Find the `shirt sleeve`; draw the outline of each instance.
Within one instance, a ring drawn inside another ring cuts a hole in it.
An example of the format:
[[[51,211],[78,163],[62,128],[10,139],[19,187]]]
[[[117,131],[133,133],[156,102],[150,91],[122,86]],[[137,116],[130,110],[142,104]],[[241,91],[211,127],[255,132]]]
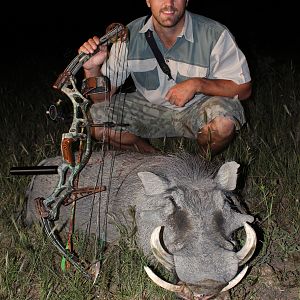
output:
[[[117,41],[119,42],[114,43],[111,48],[109,54],[109,56],[106,62],[102,65],[101,70],[102,74],[106,76],[110,79],[111,85],[115,87],[118,87],[123,84],[126,79],[129,75],[128,66],[127,56],[128,52],[127,46],[125,42],[121,42]]]
[[[210,62],[209,79],[222,79],[231,80],[238,84],[245,83],[251,81],[251,78],[249,68],[245,56],[239,48],[230,32],[226,28],[220,36],[211,53]]]

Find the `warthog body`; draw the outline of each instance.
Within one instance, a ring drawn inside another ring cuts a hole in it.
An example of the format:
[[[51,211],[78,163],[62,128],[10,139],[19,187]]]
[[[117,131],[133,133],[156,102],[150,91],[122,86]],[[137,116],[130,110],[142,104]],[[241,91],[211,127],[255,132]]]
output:
[[[219,293],[239,272],[240,258],[234,250],[234,246],[232,242],[232,233],[246,223],[254,221],[252,216],[238,212],[232,208],[225,194],[235,189],[236,185],[238,164],[234,162],[227,162],[217,169],[199,158],[188,155],[147,155],[136,153],[119,153],[115,156],[109,152],[102,161],[99,154],[93,154],[88,164],[80,174],[79,187],[94,185],[96,180],[99,176],[99,167],[103,173],[101,185],[106,185],[106,191],[94,196],[85,197],[77,202],[76,211],[76,227],[84,229],[88,223],[92,225],[92,231],[96,230],[98,210],[101,212],[100,221],[104,219],[104,213],[108,211],[107,240],[111,241],[118,238],[118,232],[114,222],[126,224],[126,220],[129,216],[129,208],[134,208],[137,227],[137,238],[138,244],[146,254],[151,253],[150,240],[152,232],[159,226],[163,226],[162,243],[172,259],[171,268],[177,275],[179,281],[184,283],[199,294],[193,298],[189,298],[186,294],[184,299],[206,299]],[[26,222],[30,223],[38,218],[34,205],[34,199],[41,196],[46,197],[53,191],[58,179],[57,175],[41,175],[35,177],[28,192]],[[66,212],[71,208],[62,206],[59,215],[59,221],[64,222],[70,215]],[[61,164],[60,157],[47,159],[44,163],[48,165]],[[93,205],[92,222],[90,223],[91,207]],[[96,209],[100,202],[100,209]]]

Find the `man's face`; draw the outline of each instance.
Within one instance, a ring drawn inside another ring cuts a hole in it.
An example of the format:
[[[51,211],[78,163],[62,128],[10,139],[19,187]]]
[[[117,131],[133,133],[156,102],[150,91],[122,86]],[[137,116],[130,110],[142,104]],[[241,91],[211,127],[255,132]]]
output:
[[[179,23],[183,18],[186,6],[188,1],[186,0],[146,0],[148,6],[151,10],[153,16],[156,21],[160,26],[165,27],[173,27]]]

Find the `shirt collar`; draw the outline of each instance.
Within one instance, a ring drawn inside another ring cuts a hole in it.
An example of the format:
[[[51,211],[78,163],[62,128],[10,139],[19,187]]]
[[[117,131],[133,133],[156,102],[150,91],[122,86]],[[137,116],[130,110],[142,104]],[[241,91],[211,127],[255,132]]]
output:
[[[150,29],[151,31],[155,30],[153,28],[152,20],[152,16],[151,16],[146,23],[139,32],[140,33],[144,33],[148,31]]]
[[[185,14],[185,22],[182,31],[178,36],[178,37],[182,37],[184,36],[187,41],[194,42],[193,36],[192,23],[192,19],[191,15],[189,11],[186,11]],[[140,33],[144,33],[148,31],[150,29],[151,31],[155,30],[153,28],[152,17],[149,18],[149,19],[139,32]]]

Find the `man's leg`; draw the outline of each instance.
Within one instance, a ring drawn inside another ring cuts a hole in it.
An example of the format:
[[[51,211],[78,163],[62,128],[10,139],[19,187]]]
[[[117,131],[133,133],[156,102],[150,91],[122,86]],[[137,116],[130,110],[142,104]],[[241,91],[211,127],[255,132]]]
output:
[[[148,139],[170,136],[175,136],[175,132],[172,123],[174,111],[161,106],[152,104],[146,100],[143,96],[136,92],[134,93],[117,95],[113,96],[110,102],[103,102],[92,105],[90,112],[91,112],[91,116],[95,124],[103,124],[106,122],[112,122],[116,124],[122,124],[112,128],[94,127],[92,129],[92,136],[96,139],[110,144],[117,149],[132,150],[151,153],[159,151],[148,142]]]
[[[151,153],[158,152],[158,149],[154,148],[147,140],[139,137],[129,132],[123,131],[124,132],[116,131],[111,129],[97,128],[93,127],[91,133],[93,138],[101,141],[106,142],[111,145],[117,150],[128,150],[137,151],[143,153]]]
[[[216,96],[211,97],[207,96],[198,102],[192,105],[185,110],[179,113],[177,122],[182,124],[182,136],[190,138],[196,139],[200,148],[201,153],[206,157],[215,155],[223,151],[233,139],[236,133],[245,122],[244,110],[239,100]]]

